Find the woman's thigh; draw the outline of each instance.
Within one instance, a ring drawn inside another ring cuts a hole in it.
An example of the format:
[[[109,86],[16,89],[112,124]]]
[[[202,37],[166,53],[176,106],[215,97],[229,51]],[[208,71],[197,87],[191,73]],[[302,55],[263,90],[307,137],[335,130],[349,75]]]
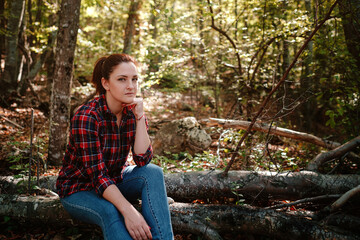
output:
[[[61,199],[62,204],[67,211],[73,217],[86,222],[96,224],[102,226],[105,217],[104,214],[108,214],[112,216],[113,215],[117,215],[115,207],[111,203],[106,200],[102,198],[98,197],[95,191],[81,191]]]
[[[113,204],[103,198],[98,196],[94,191],[81,191],[61,199],[61,202],[67,212],[73,217],[79,220],[90,223],[95,224],[101,227],[105,239],[131,239],[130,235],[129,235],[125,226],[123,217],[116,208]]]

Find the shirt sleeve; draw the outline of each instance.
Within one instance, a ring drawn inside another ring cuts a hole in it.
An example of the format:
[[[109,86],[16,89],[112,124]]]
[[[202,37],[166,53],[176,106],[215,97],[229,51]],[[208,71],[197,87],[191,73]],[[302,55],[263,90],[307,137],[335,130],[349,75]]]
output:
[[[145,165],[149,163],[152,159],[153,155],[153,151],[151,143],[150,143],[148,148],[146,152],[142,154],[134,154],[134,150],[133,152],[134,147],[132,143],[132,145],[133,159],[136,165],[140,167]],[[148,121],[145,115],[146,130],[148,130],[149,126]]]
[[[72,124],[72,133],[74,137],[75,142],[75,146],[78,152],[78,156],[81,160],[86,170],[86,172],[91,179],[94,188],[97,194],[101,196],[107,187],[115,183],[108,175],[108,171],[104,162],[101,147],[99,136],[99,123],[94,116],[92,116],[89,114],[80,114],[73,117]]]

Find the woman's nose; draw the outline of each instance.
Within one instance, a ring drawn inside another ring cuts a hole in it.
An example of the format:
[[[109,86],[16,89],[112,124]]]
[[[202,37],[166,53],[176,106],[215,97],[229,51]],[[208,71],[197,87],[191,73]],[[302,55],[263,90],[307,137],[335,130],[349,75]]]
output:
[[[128,81],[127,88],[130,89],[134,88],[134,84],[133,81],[129,80],[131,81]]]

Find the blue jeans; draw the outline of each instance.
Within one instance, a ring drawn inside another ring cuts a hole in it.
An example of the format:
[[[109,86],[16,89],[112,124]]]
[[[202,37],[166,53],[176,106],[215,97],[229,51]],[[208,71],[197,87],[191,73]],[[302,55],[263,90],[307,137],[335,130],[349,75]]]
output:
[[[117,186],[126,199],[131,202],[141,198],[142,202],[142,214],[148,224],[151,228],[153,239],[169,240],[173,240],[173,235],[164,179],[162,169],[154,164],[149,164],[142,167],[130,166],[125,169],[123,175],[123,181],[117,184]],[[115,240],[119,239],[124,240],[132,239],[127,230],[125,224],[123,217],[113,204],[103,198],[98,196],[94,191],[81,191],[61,199],[61,203],[71,216],[85,222],[92,223],[100,226],[103,232],[104,238],[108,240]]]

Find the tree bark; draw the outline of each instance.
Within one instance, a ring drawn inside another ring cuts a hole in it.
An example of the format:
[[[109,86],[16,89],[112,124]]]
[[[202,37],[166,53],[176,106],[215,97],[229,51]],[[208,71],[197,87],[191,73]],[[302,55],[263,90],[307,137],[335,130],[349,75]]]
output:
[[[135,21],[138,15],[138,13],[137,13],[141,6],[142,2],[142,0],[132,0],[130,6],[128,14],[128,17],[125,29],[124,44],[123,54],[124,53],[129,54],[131,53],[132,45],[132,39],[134,35],[135,31]]]
[[[270,125],[262,123],[255,123],[252,128],[252,130],[268,133],[270,130],[270,134],[307,142],[326,148],[331,149],[340,146],[340,143],[335,142],[319,138],[311,134],[300,132],[279,127],[273,126],[270,129]],[[225,127],[237,127],[241,129],[246,130],[252,122],[247,121],[237,120],[233,120],[213,118],[209,118],[210,121],[217,122],[221,124]]]
[[[350,151],[358,146],[360,146],[360,136],[357,137],[338,147],[330,151],[321,153],[316,156],[315,159],[310,162],[307,168],[309,170],[313,171],[317,171],[322,164],[329,160],[341,157],[343,156]]]
[[[278,239],[360,239],[356,233],[344,230],[301,217],[270,210],[257,209],[245,206],[210,205],[206,205],[179,203],[174,203],[169,206],[171,215],[172,223],[175,232],[184,232],[193,233],[206,239],[222,239],[220,233],[243,233],[252,234],[255,236],[269,236]],[[69,225],[73,224],[73,220],[62,206],[57,196],[22,196],[0,195],[0,215],[16,218],[24,218],[34,221],[39,221],[47,223],[54,223],[58,225]]]
[[[2,59],[2,55],[5,54],[5,48],[6,50],[5,41],[5,33],[6,23],[4,14],[5,4],[5,0],[0,0],[0,63]],[[0,67],[0,77],[2,74],[2,67]]]
[[[54,77],[52,87],[50,117],[50,130],[49,143],[48,160],[50,164],[59,165],[61,164],[62,154],[65,150],[69,125],[70,105],[70,91],[72,80],[73,65],[74,59],[74,54],[79,24],[80,6],[81,0],[63,0],[59,17],[59,28],[57,36],[57,43],[55,57],[56,59],[55,64]]]
[[[265,171],[258,172],[240,171],[229,171],[228,176],[223,178],[221,171],[208,171],[206,172],[192,172],[169,174],[165,175],[165,179],[168,195],[177,201],[191,201],[195,199],[221,199],[225,197],[237,197],[234,193],[235,191],[237,195],[242,194],[244,199],[251,201],[256,200],[262,201],[263,199],[280,200],[292,200],[329,194],[342,194],[360,184],[360,176],[356,175],[323,175],[308,171],[296,172],[280,173]]]
[[[224,198],[237,198],[239,194],[242,194],[244,199],[251,201],[255,199],[259,200],[293,200],[330,194],[342,194],[360,185],[360,175],[325,175],[309,171],[280,173],[267,171],[254,172],[248,171],[229,171],[227,178],[222,175],[222,171],[214,171],[189,172],[165,174],[165,181],[168,195],[177,201],[190,202],[197,199],[208,200],[221,200]],[[17,183],[22,179],[15,179],[12,177],[0,177],[1,188],[0,193],[16,193]],[[56,176],[46,177],[40,179],[40,187],[49,189],[55,192],[55,186]]]
[[[310,76],[314,71],[312,66],[311,68],[311,64],[313,64],[313,53],[314,45],[312,39],[308,44],[306,48],[306,55],[303,62],[302,61],[303,69],[300,78],[300,88],[299,90],[302,94],[314,91],[315,86],[319,83],[314,83],[315,79]],[[314,121],[314,117],[316,113],[317,104],[315,100],[313,96],[304,101],[300,107],[303,116],[300,120],[299,124],[303,130],[314,132],[314,124],[313,126]],[[312,0],[305,0],[305,6],[308,18],[314,23],[312,4]],[[310,31],[306,33],[310,35]],[[312,28],[315,25],[313,24]]]
[[[2,76],[0,84],[1,84],[1,88],[0,92],[6,104],[7,99],[17,88],[17,80],[19,69],[19,65],[20,63],[18,47],[20,28],[22,23],[25,9],[25,0],[18,0],[9,2],[10,6],[9,18],[7,26],[7,31],[8,35],[6,39],[7,44],[6,45],[8,50],[5,62],[4,74]]]
[[[346,0],[341,2],[340,6],[340,10],[342,21],[346,42],[348,50],[354,58],[357,66],[360,71],[360,68],[360,25],[360,0]]]

